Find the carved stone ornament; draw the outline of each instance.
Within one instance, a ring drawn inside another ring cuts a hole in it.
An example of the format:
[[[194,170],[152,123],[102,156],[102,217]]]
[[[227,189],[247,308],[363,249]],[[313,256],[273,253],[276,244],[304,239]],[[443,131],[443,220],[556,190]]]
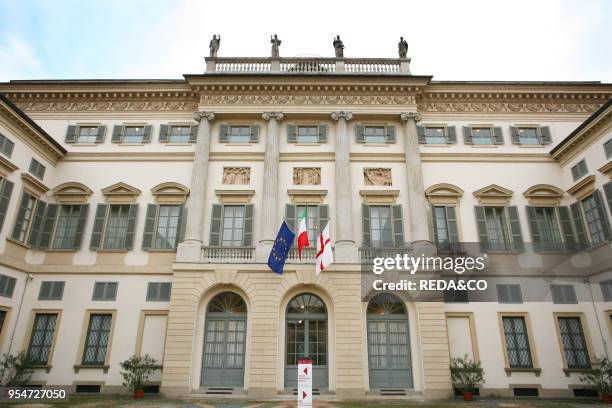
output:
[[[194,119],[198,122],[199,122],[203,119],[205,119],[211,122],[215,120],[215,115],[213,112],[201,111],[196,111],[194,114]]]
[[[271,119],[275,119],[276,121],[280,121],[283,119],[284,115],[282,112],[264,112],[262,115],[262,119],[266,121],[268,121]]]
[[[354,115],[350,112],[347,112],[341,111],[339,112],[334,112],[331,114],[331,118],[333,121],[337,121],[341,119],[348,121],[352,120],[353,116]]]
[[[388,186],[392,186],[391,169],[389,168],[367,168],[363,169],[364,181],[365,185]]]
[[[321,185],[321,168],[293,168],[293,185]]]
[[[222,184],[244,185],[248,185],[250,182],[250,167],[225,167],[223,170],[223,177]]]
[[[403,121],[407,121],[411,119],[412,119],[416,122],[420,122],[422,118],[422,114],[419,112],[403,112],[405,113],[400,113],[400,120]]]

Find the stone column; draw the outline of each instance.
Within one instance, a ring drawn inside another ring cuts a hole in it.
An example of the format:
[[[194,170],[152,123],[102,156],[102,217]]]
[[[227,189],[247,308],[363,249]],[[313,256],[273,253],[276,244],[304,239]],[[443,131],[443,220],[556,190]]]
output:
[[[183,242],[178,245],[176,262],[199,262],[201,258],[201,249],[203,241],[204,220],[207,186],[207,178],[209,163],[209,158],[211,134],[211,125],[215,118],[215,114],[211,112],[199,111],[194,114],[194,119],[199,122],[195,147],[194,160],[193,164],[189,198],[187,202],[187,212],[188,222],[186,223],[185,238]]]
[[[410,239],[413,242],[417,242],[430,241],[427,203],[424,190],[422,168],[418,140],[416,124],[421,118],[421,114],[417,112],[409,112],[407,113],[401,113],[400,118],[404,123],[404,142],[408,199],[409,209],[410,230],[411,234]]]
[[[349,138],[347,122],[354,118],[351,112],[332,112],[331,119],[336,122],[335,141],[335,206],[336,210],[335,229],[336,234],[335,247],[335,261],[341,263],[351,263],[358,262],[358,252],[353,235],[352,199],[349,142]]]
[[[278,195],[279,183],[279,151],[280,123],[284,116],[282,112],[264,112],[261,117],[268,122],[266,140],[264,161],[263,196],[260,221],[260,239],[256,249],[256,260],[259,262],[266,262],[274,240],[280,226],[278,221],[278,203],[279,199]]]

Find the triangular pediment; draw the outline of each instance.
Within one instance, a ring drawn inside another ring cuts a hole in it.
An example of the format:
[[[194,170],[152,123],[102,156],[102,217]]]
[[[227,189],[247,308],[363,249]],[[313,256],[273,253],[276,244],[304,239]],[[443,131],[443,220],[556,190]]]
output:
[[[137,196],[142,192],[138,189],[126,183],[122,182],[118,182],[101,190],[103,194],[109,202],[128,202],[135,201]]]
[[[475,191],[473,192],[474,196],[478,198],[481,204],[508,204],[514,192],[504,187],[494,184],[492,184]]]

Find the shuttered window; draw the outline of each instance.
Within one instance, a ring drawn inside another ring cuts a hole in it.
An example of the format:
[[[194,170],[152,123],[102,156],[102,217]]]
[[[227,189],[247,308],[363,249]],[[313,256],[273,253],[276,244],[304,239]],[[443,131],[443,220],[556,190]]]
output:
[[[118,283],[116,282],[95,282],[93,291],[92,300],[103,301],[112,301],[116,300],[117,291]]]
[[[611,236],[610,227],[607,215],[600,192],[597,189],[593,194],[585,199],[581,202],[586,224],[590,239],[591,245],[594,246],[610,240]]]
[[[169,301],[171,292],[171,282],[148,282],[146,301]]]
[[[464,127],[464,140],[466,144],[480,145],[484,145],[503,144],[503,139],[501,133],[501,128],[485,127]],[[501,138],[501,142],[497,140]]]
[[[525,318],[522,316],[503,316],[502,321],[508,359],[508,362],[511,368],[533,368],[533,364],[530,347],[529,340]]]
[[[60,208],[53,244],[53,248],[58,249],[68,249],[74,247],[74,242],[79,224],[81,213],[81,205],[62,205]]]
[[[243,239],[245,211],[245,207],[240,205],[235,206],[233,205],[224,206],[223,219],[222,246],[242,246]]]
[[[0,274],[0,296],[10,298],[13,296],[14,289],[16,284],[16,280],[15,278]]]
[[[12,234],[12,238],[20,242],[25,243],[30,231],[31,225],[34,218],[38,200],[33,196],[25,192],[23,192],[20,205],[17,216],[15,225]]]
[[[99,138],[104,135],[104,128],[99,126],[79,126],[77,132],[76,143],[93,143],[100,142]]]
[[[13,189],[14,184],[11,182],[3,178],[0,178],[0,230],[2,229],[5,220]]]
[[[503,207],[475,206],[481,250],[485,251],[489,250],[494,251],[519,251],[523,250],[523,244],[521,228],[517,208],[514,206]]]
[[[535,251],[564,251],[567,247],[564,242],[563,235],[567,234],[570,240],[569,245],[573,242],[571,227],[569,224],[569,214],[565,208],[562,212],[558,207],[538,207],[528,206],[527,211],[528,219],[534,245]],[[559,220],[559,216],[563,217],[564,229],[563,234],[561,228],[561,224]]]
[[[574,286],[567,284],[552,284],[550,286],[552,298],[554,304],[576,304],[578,303]]]
[[[104,249],[122,249],[126,247],[126,240],[128,229],[128,223],[130,207],[129,205],[111,205],[110,208],[104,238]]]
[[[171,126],[169,130],[168,142],[173,143],[186,143],[190,142],[191,130],[191,126]]]
[[[32,157],[29,168],[29,172],[37,178],[41,180],[43,180],[46,168],[40,162],[33,158]]]
[[[213,204],[210,234],[210,246],[244,246],[248,247],[252,245],[253,217],[253,204],[241,205],[231,205]]]
[[[588,168],[585,159],[581,159],[578,163],[571,167],[571,171],[572,175],[574,181],[576,181],[584,176],[588,173]]]
[[[454,206],[446,206],[432,205],[434,234],[435,241],[439,250],[451,250],[458,247],[452,244],[459,244],[458,228],[456,214],[456,210]]]
[[[498,303],[512,303],[517,304],[523,303],[521,288],[520,284],[497,284],[496,287],[498,298]]]
[[[143,250],[159,249],[162,250],[171,250],[176,249],[177,245],[182,239],[184,228],[184,207],[181,205],[162,205],[148,204],[142,246]]]
[[[41,284],[38,299],[41,300],[62,300],[65,285],[65,281],[42,281]]]
[[[365,126],[364,129],[365,143],[386,143],[385,134],[385,126]]]
[[[363,239],[362,246],[366,248],[397,247],[403,247],[404,245],[402,208],[400,204],[391,206],[379,205],[372,206],[364,203],[362,205],[362,225]]]
[[[55,334],[56,326],[58,317],[58,313],[36,313],[34,321],[27,354],[29,362],[35,365],[47,365],[49,362],[49,357]]]
[[[456,131],[454,126],[417,126],[417,131],[418,139],[419,143],[424,144],[452,144],[456,143]]]
[[[229,143],[247,143],[250,141],[250,137],[251,131],[250,126],[231,126],[229,134]]]
[[[566,363],[568,368],[583,369],[587,369],[591,368],[590,359],[582,325],[580,317],[558,317],[559,330],[565,355]]]
[[[14,149],[14,142],[13,142],[5,136],[4,135],[0,133],[0,153],[4,154],[5,156],[10,158]]]
[[[111,141],[114,143],[148,143],[151,141],[152,127],[151,125],[117,125],[113,127],[113,132]]]
[[[318,127],[314,126],[297,126],[297,143],[318,143]]]
[[[109,339],[112,320],[112,314],[91,314],[88,326],[82,361],[82,365],[103,365],[106,359],[106,355]]]
[[[599,283],[603,298],[604,301],[612,301],[612,280],[607,280]]]
[[[318,239],[320,232],[328,222],[328,205],[289,204],[287,204],[285,210],[285,219],[289,227],[297,235],[300,220],[305,208],[307,212],[306,224],[309,242],[311,247],[316,247],[316,240]],[[297,247],[297,239],[295,239],[292,245]]]
[[[510,132],[512,137],[512,141],[514,144],[525,145],[542,145],[551,143],[552,139],[549,126],[510,126]]]
[[[287,126],[287,143],[323,143],[327,141],[327,124],[311,125],[298,125],[289,123]]]
[[[612,139],[611,139],[604,143],[604,150],[606,157],[606,159],[610,159],[612,156]]]
[[[122,142],[127,143],[142,143],[144,135],[144,126],[125,126],[125,132],[123,136]]]

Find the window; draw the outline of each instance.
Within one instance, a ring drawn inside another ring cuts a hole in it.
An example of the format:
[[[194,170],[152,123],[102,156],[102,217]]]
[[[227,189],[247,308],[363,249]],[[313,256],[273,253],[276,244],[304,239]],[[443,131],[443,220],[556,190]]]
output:
[[[521,288],[520,284],[497,284],[496,286],[498,298],[498,303],[523,303]]]
[[[563,346],[567,367],[571,369],[586,369],[591,368],[591,364],[580,317],[558,317],[559,332],[561,337],[561,342]]]
[[[386,143],[385,132],[385,126],[365,126],[364,129],[365,143]]]
[[[122,140],[123,143],[142,143],[144,136],[144,126],[126,126],[124,130],[124,134]]]
[[[112,301],[116,300],[116,298],[118,283],[116,282],[95,282],[92,300],[99,301]]]
[[[249,143],[251,140],[251,126],[230,126],[229,131],[229,136],[228,143]]]
[[[16,282],[16,279],[5,275],[0,275],[0,296],[11,298],[13,295],[14,290]]]
[[[425,144],[446,144],[447,142],[445,131],[445,127],[425,127],[424,130]]]
[[[572,177],[573,175],[573,180],[576,181],[584,176],[588,173],[588,170],[587,165],[585,159],[581,159],[578,163],[571,167]]]
[[[533,368],[533,364],[530,347],[526,323],[524,316],[502,316],[502,321],[507,353],[509,368]]]
[[[41,300],[62,300],[65,285],[65,281],[42,281],[40,289],[38,299]]]
[[[173,143],[189,143],[191,139],[191,126],[170,126],[169,131],[168,138],[168,142]]]
[[[99,126],[79,126],[78,128],[76,140],[77,143],[85,143],[83,144],[92,143],[96,143],[97,141],[99,130]]]
[[[500,145],[505,144],[501,127],[495,127],[484,125],[478,126],[463,126],[464,143],[470,145]]]
[[[477,206],[476,211],[480,241],[482,250],[505,251],[522,250],[522,240],[520,228],[520,224],[516,207],[507,207]]]
[[[76,237],[80,219],[82,206],[80,205],[61,205],[59,213],[52,247],[55,249],[69,249],[74,248],[75,237]]]
[[[297,126],[297,143],[316,143],[319,141],[318,132],[318,126]]]
[[[469,303],[469,294],[468,290],[448,289],[443,292],[443,299],[445,303]]]
[[[389,247],[393,246],[393,237],[391,221],[391,208],[388,206],[370,206],[370,240],[372,247]]]
[[[148,284],[146,300],[149,301],[169,301],[171,292],[171,282],[149,282]]]
[[[106,355],[110,333],[112,318],[112,314],[91,314],[89,320],[85,344],[82,361],[82,365],[104,365],[106,359]]]
[[[591,245],[597,245],[609,240],[609,227],[607,217],[598,192],[588,197],[582,201],[582,207],[583,209],[587,227],[590,237]]]
[[[0,231],[5,222],[6,217],[10,200],[12,193],[14,185],[13,183],[5,179],[0,177]]]
[[[457,223],[455,211],[455,207],[451,206],[444,206],[437,205],[432,206],[433,216],[434,236],[438,249],[452,249],[452,244],[458,244],[459,240]]]
[[[473,144],[480,145],[486,145],[493,144],[492,134],[490,128],[473,128],[472,131],[472,136]]]
[[[135,225],[138,208],[138,204],[98,204],[96,211],[90,245],[91,251],[108,250],[130,250],[133,246]]]
[[[10,158],[14,149],[14,142],[13,142],[7,138],[7,137],[0,133],[0,152],[5,155],[5,156]]]
[[[7,314],[7,310],[0,309],[0,335],[2,335],[5,321],[6,319]]]
[[[551,143],[552,139],[549,126],[511,126],[510,131],[513,143],[521,145],[542,145]]]
[[[555,207],[539,207],[527,206],[527,212],[534,243],[535,250],[552,251],[562,251],[565,247],[562,237],[559,221],[557,217],[557,212]],[[567,212],[564,209],[564,214]]]
[[[160,205],[154,247],[161,249],[172,249],[177,247],[177,233],[178,232],[182,209],[180,205]]]
[[[319,223],[319,219],[318,214],[319,206],[315,205],[297,205],[296,211],[297,215],[297,222],[299,222],[305,209],[306,211],[306,225],[307,229],[308,239],[312,247],[318,238]],[[296,226],[299,228],[299,225]]]
[[[110,205],[106,230],[104,236],[104,249],[121,249],[125,248],[130,207],[129,205]]]
[[[599,283],[602,292],[603,300],[606,301],[612,301],[612,280],[607,280]]]
[[[35,365],[47,365],[49,362],[49,358],[55,335],[56,326],[58,317],[58,313],[36,313],[34,321],[28,349],[28,359]]]
[[[241,205],[228,205],[223,207],[223,219],[222,246],[242,246],[243,238],[245,211],[245,207]]]
[[[612,139],[611,139],[604,143],[604,150],[606,157],[606,159],[610,159],[612,156]]]
[[[29,168],[29,172],[36,177],[41,180],[43,180],[46,168],[39,162],[36,159],[32,158],[30,164]]]
[[[35,197],[25,192],[22,195],[21,201],[14,228],[12,234],[12,238],[20,242],[25,243],[31,233],[32,226],[35,213],[35,210],[42,205],[42,203],[37,205],[38,201]]]
[[[519,127],[518,130],[520,144],[525,145],[536,145],[540,144],[536,128],[523,128]]]
[[[250,247],[252,244],[253,214],[254,208],[253,204],[237,205],[231,205],[213,204],[210,232],[210,238],[209,242],[211,246],[219,246]]]
[[[550,286],[552,298],[554,304],[578,304],[574,286],[570,285],[552,284]]]

